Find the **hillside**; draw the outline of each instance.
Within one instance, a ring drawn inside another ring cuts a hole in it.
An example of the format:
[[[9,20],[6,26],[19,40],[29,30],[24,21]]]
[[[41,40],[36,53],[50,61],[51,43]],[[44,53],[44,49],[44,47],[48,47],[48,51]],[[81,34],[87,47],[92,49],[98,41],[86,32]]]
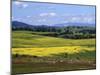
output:
[[[35,32],[27,31],[13,31],[13,32],[12,36],[13,35],[12,39],[13,37],[12,43],[13,41],[13,46],[11,47],[16,47],[20,48],[21,46],[21,48],[26,47],[26,48],[41,47],[52,47],[67,46],[76,46],[80,45],[85,46],[95,46],[95,39],[79,39],[81,40],[69,39],[59,38],[47,36],[37,35],[40,34],[36,32],[35,34]],[[40,33],[42,34],[45,32],[41,33],[43,32]],[[92,42],[94,43],[91,43]]]

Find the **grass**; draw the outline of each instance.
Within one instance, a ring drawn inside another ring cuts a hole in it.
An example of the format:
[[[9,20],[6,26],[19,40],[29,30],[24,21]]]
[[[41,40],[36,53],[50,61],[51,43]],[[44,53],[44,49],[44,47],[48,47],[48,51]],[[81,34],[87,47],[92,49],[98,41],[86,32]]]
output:
[[[95,60],[95,51],[83,51],[85,52],[78,53],[73,55],[73,54],[62,53],[53,55],[55,57],[41,57],[27,56],[28,55],[23,56],[19,55],[16,59],[14,56],[15,60],[13,62],[12,69],[13,67],[12,71],[13,69],[13,74],[29,73],[33,73],[48,72],[63,71],[67,71],[80,70],[95,69],[96,65],[94,64],[96,63]],[[89,55],[88,56],[88,57],[85,56]]]
[[[19,74],[23,74],[28,73],[26,74],[31,73],[37,73],[48,72],[52,72],[63,71],[67,71],[80,70],[89,70],[87,69],[91,70],[89,69],[95,69],[95,66],[94,66],[90,64],[83,63],[81,64],[77,63],[71,64],[66,64],[66,62],[64,63],[59,63],[61,62],[55,64],[45,63],[31,63],[17,64],[13,64],[13,73],[12,74],[14,75]]]
[[[43,56],[47,56],[53,54],[63,53],[65,52],[70,53],[74,54],[72,53],[77,53],[81,51],[82,50],[90,51],[91,50],[95,50],[95,39],[76,39],[78,40],[74,39],[67,39],[52,37],[44,36],[40,35],[36,35],[36,34],[40,34],[41,33],[42,35],[42,32],[36,33],[38,32],[34,33],[36,32],[21,31],[14,31],[13,34],[13,42],[12,40],[13,44],[12,53],[15,54],[30,55]],[[43,32],[44,35],[44,33],[48,34],[45,32]]]
[[[13,37],[12,44],[13,42],[12,47],[15,48],[27,48],[42,47],[56,47],[71,46],[95,46],[95,39],[77,39],[79,40],[73,39],[67,39],[61,38],[51,37],[39,35],[36,35],[36,32],[34,35],[34,32],[22,31],[14,31],[12,34],[12,39]]]
[[[22,31],[13,31],[12,36],[12,53],[13,57],[12,62],[12,73],[13,75],[23,73],[35,73],[46,72],[63,71],[79,70],[88,69],[95,69],[96,65],[94,64],[96,64],[95,60],[96,60],[95,39],[67,39],[54,37],[46,36],[41,35],[44,34],[52,34],[48,32],[40,32]]]

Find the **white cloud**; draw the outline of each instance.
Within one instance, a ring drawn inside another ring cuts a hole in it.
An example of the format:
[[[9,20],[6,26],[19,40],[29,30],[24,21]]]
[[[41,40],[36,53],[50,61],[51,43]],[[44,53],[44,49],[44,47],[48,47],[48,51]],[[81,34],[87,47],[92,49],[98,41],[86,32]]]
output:
[[[90,15],[83,15],[85,16],[81,15],[77,15],[73,16],[69,16],[69,19],[67,19],[71,22],[75,22],[88,23],[93,23],[95,21],[95,17]]]
[[[41,18],[42,17],[47,16],[56,16],[57,14],[53,12],[49,12],[51,13],[40,13]]]
[[[90,23],[93,22],[94,18],[90,17],[86,17],[82,19],[84,20],[82,21]]]
[[[72,17],[71,20],[74,21],[79,21],[80,19],[80,17]]]
[[[25,19],[18,17],[17,18],[13,17],[13,20],[18,21],[23,21]]]
[[[22,4],[23,9],[24,8],[28,7],[28,4]]]
[[[54,16],[56,16],[56,13],[49,13],[49,15]]]
[[[15,1],[14,4],[23,8],[29,7],[27,6],[29,5],[22,2],[16,1]]]
[[[30,18],[32,16],[27,16],[25,17]]]
[[[68,23],[69,21],[68,20],[64,20],[63,23]]]
[[[14,2],[15,5],[18,5],[23,4],[21,2],[17,1]]]
[[[38,22],[45,22],[47,20],[45,19],[39,19]]]

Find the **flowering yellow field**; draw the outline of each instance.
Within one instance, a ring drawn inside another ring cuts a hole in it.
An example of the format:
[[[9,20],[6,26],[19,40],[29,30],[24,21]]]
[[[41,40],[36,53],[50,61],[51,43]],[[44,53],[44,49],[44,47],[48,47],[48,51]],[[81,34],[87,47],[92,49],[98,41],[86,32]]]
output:
[[[43,56],[50,56],[52,54],[65,53],[65,52],[70,54],[77,53],[78,53],[83,50],[84,51],[85,50],[90,51],[91,50],[95,50],[95,48],[93,47],[79,46],[65,46],[63,47],[48,47],[44,48],[46,47],[42,48],[12,48],[12,53],[15,54],[26,55],[30,55]]]

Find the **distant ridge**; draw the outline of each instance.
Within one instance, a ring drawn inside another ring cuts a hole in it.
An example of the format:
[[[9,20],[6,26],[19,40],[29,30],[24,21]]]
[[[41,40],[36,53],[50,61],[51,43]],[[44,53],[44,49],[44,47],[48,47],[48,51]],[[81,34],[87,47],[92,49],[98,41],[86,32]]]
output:
[[[72,26],[88,26],[92,27],[90,26],[95,27],[95,24],[85,23],[65,23],[59,24],[47,25],[32,25],[21,22],[17,21],[12,21],[12,27],[14,27],[21,28],[19,27],[24,28],[22,27],[26,28],[24,27],[32,28],[40,26],[45,26],[50,27],[48,26],[53,27],[59,27]]]
[[[63,23],[61,24],[56,24],[52,26],[93,26],[94,28],[95,24],[91,23]]]

